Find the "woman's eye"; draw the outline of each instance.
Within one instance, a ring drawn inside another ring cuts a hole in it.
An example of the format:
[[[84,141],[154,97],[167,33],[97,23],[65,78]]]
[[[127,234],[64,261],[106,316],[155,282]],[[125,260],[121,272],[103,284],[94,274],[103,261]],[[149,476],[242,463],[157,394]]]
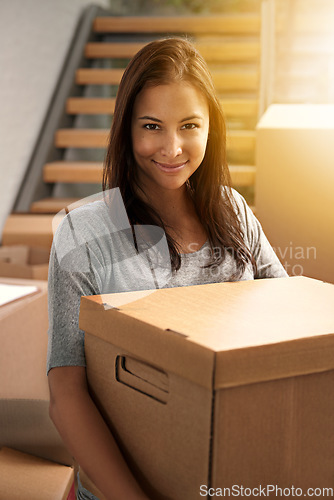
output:
[[[150,124],[145,124],[144,127],[145,129],[150,130],[157,130],[159,129],[159,125],[152,123],[148,123]]]
[[[184,125],[181,127],[184,129],[190,130],[193,129],[198,128],[198,125],[194,123],[188,123]]]

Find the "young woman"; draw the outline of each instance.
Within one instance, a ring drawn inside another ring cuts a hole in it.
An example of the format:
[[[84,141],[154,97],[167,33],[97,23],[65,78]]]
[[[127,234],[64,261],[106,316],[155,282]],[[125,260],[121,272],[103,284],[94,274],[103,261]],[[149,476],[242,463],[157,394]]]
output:
[[[49,283],[49,309],[50,313],[48,367],[51,400],[50,414],[65,443],[83,470],[84,486],[79,482],[78,499],[97,499],[91,492],[98,491],[107,499],[148,499],[135,481],[110,432],[89,394],[86,381],[84,347],[84,334],[78,327],[80,296],[85,295],[162,287],[183,286],[216,282],[287,276],[252,212],[238,193],[230,188],[230,178],[226,160],[226,138],[223,114],[206,64],[190,42],[176,37],[152,42],[145,46],[128,65],[119,87],[104,172],[103,187],[106,194],[103,200],[76,209],[65,218],[55,234],[50,260]],[[153,247],[159,238],[152,228],[158,228],[165,234],[170,272],[160,281],[153,277],[149,259],[145,261],[142,243],[148,234],[147,248]]]

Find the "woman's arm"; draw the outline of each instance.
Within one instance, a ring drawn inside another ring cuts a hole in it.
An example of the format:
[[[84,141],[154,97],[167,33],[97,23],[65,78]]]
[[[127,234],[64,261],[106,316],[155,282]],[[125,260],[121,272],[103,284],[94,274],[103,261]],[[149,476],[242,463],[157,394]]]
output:
[[[68,449],[88,476],[103,494],[107,500],[118,500],[122,498],[129,500],[148,500],[133,477],[110,431],[90,396],[88,390],[86,378],[86,371],[84,367],[70,366],[68,367],[58,367],[51,369],[48,376],[50,391],[50,416]]]

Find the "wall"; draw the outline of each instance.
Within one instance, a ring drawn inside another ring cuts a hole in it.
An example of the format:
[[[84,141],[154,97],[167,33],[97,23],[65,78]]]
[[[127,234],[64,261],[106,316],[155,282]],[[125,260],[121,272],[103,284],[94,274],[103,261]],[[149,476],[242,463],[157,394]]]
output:
[[[41,127],[76,26],[83,9],[92,2],[87,0],[1,0],[0,5],[0,161],[0,235],[6,219],[11,210]],[[94,1],[103,7],[109,7],[109,0]]]

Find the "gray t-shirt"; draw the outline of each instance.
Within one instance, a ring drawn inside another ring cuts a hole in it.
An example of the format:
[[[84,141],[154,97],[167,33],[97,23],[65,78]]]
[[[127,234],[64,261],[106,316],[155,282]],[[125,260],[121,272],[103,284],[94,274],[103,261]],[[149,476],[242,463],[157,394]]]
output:
[[[105,199],[85,205],[72,211],[63,219],[56,232],[51,250],[49,270],[49,334],[47,370],[59,366],[85,366],[84,343],[84,333],[78,325],[80,302],[81,296],[118,292],[195,285],[231,281],[233,275],[236,271],[236,263],[232,253],[226,252],[220,265],[206,268],[202,267],[210,261],[210,246],[207,241],[201,249],[192,253],[181,255],[181,267],[177,272],[171,272],[169,253],[165,237],[161,229],[153,226],[136,226],[133,235],[119,191],[113,190],[113,194]],[[250,263],[239,280],[249,280],[263,278],[288,277],[264,234],[260,224],[240,194],[232,190],[235,209],[240,220],[245,242],[252,254],[257,265],[257,272],[256,276]],[[134,237],[137,241],[138,253],[135,248]]]

